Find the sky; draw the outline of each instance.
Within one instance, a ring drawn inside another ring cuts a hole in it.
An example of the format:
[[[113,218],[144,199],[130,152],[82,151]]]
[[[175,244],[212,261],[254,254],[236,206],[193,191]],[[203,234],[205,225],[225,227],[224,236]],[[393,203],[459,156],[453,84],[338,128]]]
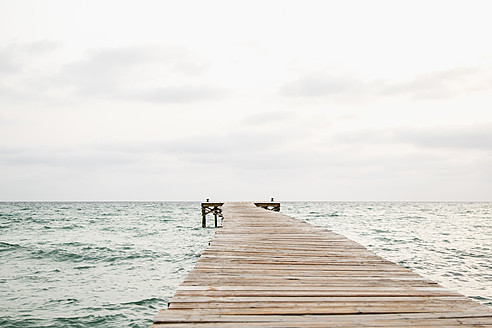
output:
[[[224,1],[0,0],[0,201],[183,200],[270,200],[379,201],[492,201],[492,26],[490,1]]]

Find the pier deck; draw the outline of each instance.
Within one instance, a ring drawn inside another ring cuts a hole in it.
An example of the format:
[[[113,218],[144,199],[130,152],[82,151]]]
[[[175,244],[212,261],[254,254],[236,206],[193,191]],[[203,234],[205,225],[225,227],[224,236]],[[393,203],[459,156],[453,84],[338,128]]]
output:
[[[218,229],[208,248],[202,253],[194,269],[187,276],[170,302],[168,309],[162,310],[155,316],[152,328],[191,327],[427,327],[492,327],[492,310],[392,262],[388,261],[345,237],[320,227],[316,227],[285,215],[257,207],[252,203],[225,203],[222,208],[223,227]]]

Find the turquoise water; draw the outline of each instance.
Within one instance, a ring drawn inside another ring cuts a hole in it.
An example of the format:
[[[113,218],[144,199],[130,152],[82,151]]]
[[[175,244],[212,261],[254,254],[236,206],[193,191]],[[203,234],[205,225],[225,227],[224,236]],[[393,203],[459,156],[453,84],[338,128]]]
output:
[[[0,327],[147,327],[159,309],[165,308],[177,287],[212,238],[215,228],[201,229],[200,206],[199,202],[80,202],[0,203]],[[464,294],[484,304],[492,305],[492,203],[379,203],[345,202],[282,202],[282,212],[317,225],[324,226],[355,240],[383,256]]]
[[[215,230],[199,228],[200,211],[198,203],[4,203],[0,204],[1,235],[0,244],[1,263],[0,286],[0,301],[0,327],[146,327],[158,310],[167,306],[167,302],[187,272],[192,268],[202,249],[206,247]]]

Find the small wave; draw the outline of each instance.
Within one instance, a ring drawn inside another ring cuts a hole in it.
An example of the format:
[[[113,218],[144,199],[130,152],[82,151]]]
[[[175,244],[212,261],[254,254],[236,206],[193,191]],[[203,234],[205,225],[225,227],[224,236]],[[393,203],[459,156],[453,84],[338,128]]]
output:
[[[88,244],[76,241],[73,241],[71,242],[62,243],[59,245],[64,246],[71,246],[78,247],[85,246]]]
[[[172,272],[173,274],[177,274],[182,272],[186,270],[182,267],[176,267]]]
[[[138,300],[140,301],[126,302],[120,304],[123,305],[139,305],[137,306],[151,305],[163,303],[165,302],[165,300],[160,298],[147,298],[149,299]]]
[[[64,249],[40,250],[39,249],[32,252],[32,257],[38,259],[45,258],[60,262],[73,262],[77,263],[84,262],[102,262],[111,263],[128,260],[132,260],[142,258],[152,258],[161,257],[163,254],[148,250],[141,251],[121,250],[112,249],[107,247],[85,247],[77,251],[71,251]]]
[[[201,254],[201,252],[189,252],[185,254],[185,257],[194,258],[199,258]]]
[[[461,259],[470,258],[479,258],[477,259],[483,258],[487,258],[489,253],[488,252],[488,248],[484,248],[476,247],[474,250],[477,252],[470,252],[462,250],[457,250],[453,249],[454,252],[457,257]]]
[[[103,217],[115,216],[115,214],[113,213],[101,213],[100,216]]]
[[[70,225],[68,225],[66,226],[60,227],[60,229],[65,230],[70,230],[78,228],[81,228],[82,226],[74,224]]]
[[[113,326],[116,322],[120,323],[127,319],[126,315],[119,313],[114,314],[102,315],[96,315],[92,314],[84,316],[73,317],[63,318],[57,318],[53,319],[54,323],[53,327],[96,327],[94,326],[104,327]]]
[[[454,271],[450,271],[449,273],[454,276],[463,276],[463,274],[459,272]]]
[[[75,270],[79,270],[90,269],[95,268],[95,266],[87,265],[83,266],[78,266],[74,267]]]
[[[68,261],[79,262],[84,260],[84,255],[74,253],[59,249],[54,249],[56,250],[45,251],[47,250],[37,250],[32,252],[33,258],[41,259],[42,258],[48,258],[52,259],[56,261]]]
[[[22,248],[22,246],[18,244],[13,244],[6,242],[0,242],[0,252],[7,251],[9,251],[17,249]]]
[[[45,303],[48,305],[53,304],[78,304],[79,302],[79,300],[74,298],[66,298],[68,299],[63,299],[49,300]]]

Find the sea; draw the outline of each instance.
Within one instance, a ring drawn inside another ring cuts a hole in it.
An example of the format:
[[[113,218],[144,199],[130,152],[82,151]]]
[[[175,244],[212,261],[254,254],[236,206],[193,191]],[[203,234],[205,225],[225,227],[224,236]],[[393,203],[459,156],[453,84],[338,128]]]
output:
[[[201,228],[201,210],[199,202],[0,202],[0,328],[17,327],[147,327],[160,309],[164,309],[180,283],[192,268],[217,229],[212,227]],[[451,289],[459,292],[485,305],[492,306],[492,203],[475,202],[281,202],[282,213],[337,232],[361,244],[387,259],[406,267]]]

